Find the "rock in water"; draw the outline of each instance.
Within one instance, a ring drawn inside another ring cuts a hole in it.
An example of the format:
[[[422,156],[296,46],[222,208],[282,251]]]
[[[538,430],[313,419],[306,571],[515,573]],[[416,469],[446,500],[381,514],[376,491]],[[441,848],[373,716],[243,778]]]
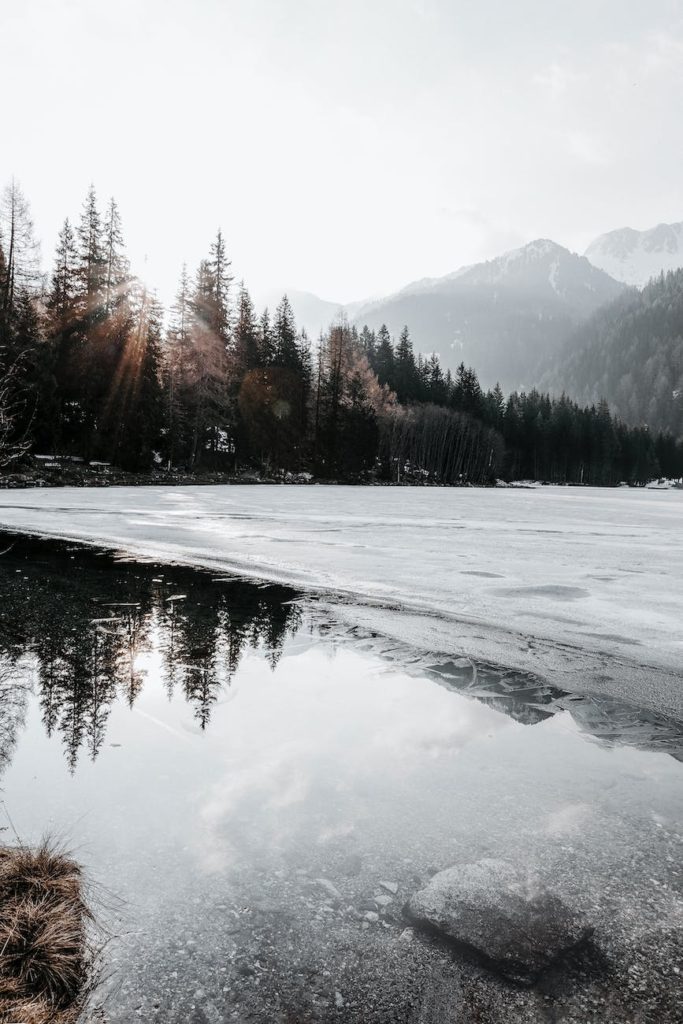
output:
[[[594,931],[581,917],[527,874],[506,861],[495,859],[483,859],[475,863],[455,866],[436,874],[427,885],[412,896],[408,904],[409,914],[415,922],[442,934],[464,949],[483,959],[490,967],[508,978],[529,985],[560,956],[586,940]]]
[[[325,878],[317,878],[314,883],[326,891],[329,895],[335,899],[341,899],[341,894],[338,889],[334,886],[332,882]]]

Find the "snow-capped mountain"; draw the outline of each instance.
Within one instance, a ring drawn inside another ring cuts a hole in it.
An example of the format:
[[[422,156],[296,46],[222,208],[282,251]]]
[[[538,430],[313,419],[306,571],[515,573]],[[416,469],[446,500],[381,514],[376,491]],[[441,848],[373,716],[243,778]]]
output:
[[[485,387],[499,381],[505,389],[527,386],[536,376],[539,362],[558,348],[580,322],[623,290],[623,286],[584,258],[549,240],[541,239],[486,262],[466,267],[444,277],[414,282],[392,296],[360,306],[353,312],[353,322],[377,328],[384,322],[395,336],[407,323],[417,352],[437,352],[445,366],[455,368],[461,360],[476,367]]]
[[[683,222],[671,224],[660,224],[648,230],[640,231],[627,227],[611,231],[596,238],[587,248],[585,254],[594,266],[601,268],[616,279],[630,285],[642,287],[653,277],[664,271],[675,270],[683,267]]]

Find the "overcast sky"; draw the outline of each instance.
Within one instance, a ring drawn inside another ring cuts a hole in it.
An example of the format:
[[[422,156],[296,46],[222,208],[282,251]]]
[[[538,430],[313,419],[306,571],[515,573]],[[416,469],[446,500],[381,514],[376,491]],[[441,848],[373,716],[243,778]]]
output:
[[[217,226],[223,226],[236,272],[254,289],[297,287],[340,302],[385,293],[419,277],[441,275],[537,237],[549,237],[580,252],[595,235],[626,224],[642,228],[683,218],[683,0],[305,0],[0,0],[0,57],[4,85],[0,148],[0,182],[16,175],[31,203],[47,266],[63,216],[76,218],[91,180],[103,202],[112,193],[120,203],[130,257],[166,298],[173,289],[183,258],[193,265],[204,255]]]

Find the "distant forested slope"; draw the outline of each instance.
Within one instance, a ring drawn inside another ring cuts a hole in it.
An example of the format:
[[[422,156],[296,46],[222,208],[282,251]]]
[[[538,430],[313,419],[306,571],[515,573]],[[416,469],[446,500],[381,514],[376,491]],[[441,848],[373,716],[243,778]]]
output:
[[[566,340],[585,319],[622,292],[625,287],[585,259],[546,239],[537,240],[492,260],[465,268],[445,277],[415,282],[396,294],[354,310],[352,318],[359,330],[364,324],[377,331],[384,325],[397,337],[404,324],[409,324],[418,352],[437,354],[444,368],[454,372],[461,362],[476,366],[481,384],[487,388],[499,383],[505,392],[532,385],[540,361],[555,356]]]
[[[604,397],[609,402],[612,412],[632,426],[646,425],[653,431],[667,431],[679,438],[683,436],[683,269],[658,276],[641,291],[630,290],[596,313],[576,331],[555,363],[546,370],[538,385],[556,392],[564,391],[579,403],[594,404]]]

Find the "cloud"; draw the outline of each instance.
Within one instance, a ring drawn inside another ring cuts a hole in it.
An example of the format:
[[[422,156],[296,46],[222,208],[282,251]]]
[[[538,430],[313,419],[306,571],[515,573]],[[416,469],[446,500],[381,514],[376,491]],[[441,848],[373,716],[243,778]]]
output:
[[[567,133],[565,137],[566,152],[580,163],[592,166],[605,166],[611,162],[609,154],[603,141],[596,136],[581,130],[574,130]]]
[[[460,244],[470,255],[471,262],[494,257],[505,251],[516,248],[526,243],[530,239],[513,223],[498,221],[488,216],[481,210],[475,207],[454,209],[443,204],[438,211],[438,216],[451,222]]]
[[[388,668],[382,659],[350,651],[313,648],[282,659],[273,674],[263,672],[263,662],[256,656],[246,657],[240,667],[238,696],[223,719],[214,718],[213,729],[221,729],[221,770],[213,784],[204,791],[197,813],[201,824],[194,846],[200,866],[207,872],[221,871],[253,854],[264,842],[268,849],[324,841],[334,834],[346,834],[369,814],[376,819],[402,803],[406,787],[429,791],[439,763],[447,767],[468,748],[501,731],[512,733],[523,728],[500,712],[451,692],[428,679]]]
[[[656,74],[663,72],[668,73],[672,71],[679,77],[683,76],[683,38],[676,34],[660,32],[650,37],[649,44],[645,50],[641,61],[643,70],[647,73]]]
[[[552,101],[556,101],[568,94],[576,86],[585,83],[588,77],[585,73],[578,72],[564,65],[553,63],[532,76],[532,83],[540,88]]]

